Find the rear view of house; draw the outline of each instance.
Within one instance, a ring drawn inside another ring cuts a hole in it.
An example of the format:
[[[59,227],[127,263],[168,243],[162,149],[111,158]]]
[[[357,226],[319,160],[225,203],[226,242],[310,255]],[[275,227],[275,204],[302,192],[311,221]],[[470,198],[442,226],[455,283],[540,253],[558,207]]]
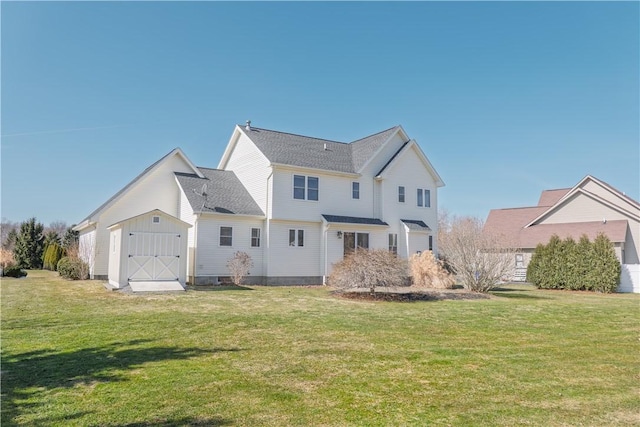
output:
[[[92,278],[109,279],[113,287],[123,287],[141,274],[148,280],[168,280],[124,261],[109,252],[109,243],[116,231],[130,223],[140,224],[140,218],[162,217],[165,222],[177,228],[168,232],[181,235],[182,260],[173,263],[178,281],[183,285],[187,281],[195,284],[216,283],[229,274],[225,263],[237,251],[247,252],[254,260],[248,281],[263,284],[320,284],[325,282],[334,264],[354,250],[370,248],[385,248],[403,257],[425,250],[437,251],[437,212],[438,190],[444,183],[418,144],[399,125],[352,142],[340,142],[253,127],[248,124],[235,127],[217,168],[196,167],[180,149],[174,149],[148,168],[79,224],[81,249],[90,265]],[[158,246],[144,252],[150,257],[166,256],[167,249]]]

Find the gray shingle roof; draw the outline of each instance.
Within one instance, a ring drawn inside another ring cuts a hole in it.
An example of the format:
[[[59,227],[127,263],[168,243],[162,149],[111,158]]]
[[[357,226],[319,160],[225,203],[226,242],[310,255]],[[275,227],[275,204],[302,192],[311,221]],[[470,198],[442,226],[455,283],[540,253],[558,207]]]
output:
[[[357,173],[384,143],[400,126],[396,126],[381,132],[349,143],[334,141],[282,132],[252,127],[250,131],[245,131],[246,134],[268,159],[272,163],[349,173]]]
[[[264,216],[264,214],[237,177],[234,172],[215,169],[202,168],[198,168],[205,178],[200,178],[196,175],[176,172],[175,175],[194,212],[202,212]],[[206,183],[206,195],[202,196],[202,191]]]
[[[346,223],[350,224],[373,225],[377,225],[388,226],[388,224],[379,219],[375,218],[366,218],[346,216],[332,215],[322,214],[322,216],[327,222],[334,223]]]
[[[423,221],[421,220],[415,220],[401,219],[401,220],[410,230],[421,231],[431,231],[430,227]]]

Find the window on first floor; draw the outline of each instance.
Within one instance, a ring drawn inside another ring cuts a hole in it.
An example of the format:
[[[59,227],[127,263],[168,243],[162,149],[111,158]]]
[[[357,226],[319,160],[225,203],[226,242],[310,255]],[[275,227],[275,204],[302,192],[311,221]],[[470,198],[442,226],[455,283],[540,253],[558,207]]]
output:
[[[232,227],[221,226],[220,229],[220,234],[219,245],[222,246],[232,246]]]
[[[359,199],[360,197],[360,187],[359,182],[352,182],[352,198],[355,199]]]
[[[251,247],[260,247],[260,229],[258,228],[252,228],[251,231]]]
[[[515,257],[515,264],[516,268],[523,268],[524,266],[524,258],[523,254],[516,254]]]
[[[344,255],[348,255],[358,249],[369,249],[369,233],[349,232],[345,232],[343,235],[343,239]]]
[[[397,255],[397,237],[398,235],[394,233],[389,233],[388,237],[389,239],[389,251],[396,255]]]
[[[433,236],[430,235],[428,238],[428,242],[429,250],[432,251],[433,251]]]
[[[304,230],[298,229],[290,229],[289,232],[289,246],[294,247],[303,247],[304,245]]]
[[[422,189],[418,188],[417,191],[417,206],[422,207],[429,207],[431,206],[430,199],[430,190],[426,189]]]

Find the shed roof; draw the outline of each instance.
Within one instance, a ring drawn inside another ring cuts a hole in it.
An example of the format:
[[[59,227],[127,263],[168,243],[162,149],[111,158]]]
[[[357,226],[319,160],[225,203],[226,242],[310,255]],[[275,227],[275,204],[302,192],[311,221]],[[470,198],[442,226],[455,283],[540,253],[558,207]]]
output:
[[[347,216],[332,215],[322,214],[322,216],[327,222],[332,223],[345,223],[349,224],[370,225],[389,226],[386,222],[376,218],[367,218]]]
[[[417,231],[431,231],[431,229],[425,222],[421,220],[417,220],[401,219],[401,221],[410,229],[408,230]]]

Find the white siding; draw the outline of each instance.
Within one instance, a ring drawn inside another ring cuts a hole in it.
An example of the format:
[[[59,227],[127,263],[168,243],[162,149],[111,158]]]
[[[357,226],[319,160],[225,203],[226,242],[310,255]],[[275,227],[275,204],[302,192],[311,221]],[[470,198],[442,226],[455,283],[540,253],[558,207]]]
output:
[[[590,192],[595,194],[627,211],[632,212],[638,213],[638,208],[632,204],[624,198],[614,193],[610,190],[593,181],[589,180],[581,187]]]
[[[353,216],[369,218],[373,216],[373,178],[341,176],[304,171],[297,171],[286,169],[275,169],[273,176],[273,185],[272,218],[277,219],[307,221],[319,221],[322,214]],[[294,175],[312,176],[319,178],[319,192],[318,201],[293,199],[293,179]],[[360,183],[360,199],[352,199],[352,184],[355,180]]]
[[[181,188],[179,188],[179,214],[178,218],[193,226],[187,230],[187,276],[191,278],[193,275],[194,262],[195,240],[196,226],[195,228],[196,220],[196,215],[193,214],[193,209]]]
[[[95,275],[95,264],[97,248],[96,247],[96,237],[97,233],[96,229],[87,229],[80,232],[79,239],[79,254],[82,260],[86,262],[89,266],[89,274],[92,279]],[[107,244],[108,247],[108,241]]]
[[[208,276],[230,276],[226,264],[236,251],[243,251],[249,254],[253,261],[253,267],[249,274],[253,276],[263,276],[262,266],[263,262],[262,258],[265,242],[263,226],[264,220],[220,215],[201,215],[198,220],[197,229],[197,243],[195,273],[195,277]],[[232,227],[232,247],[219,246],[220,226]],[[251,228],[261,228],[261,246],[257,248],[251,248]]]
[[[399,149],[403,146],[405,142],[397,132],[381,149],[373,159],[372,158],[361,173],[364,175],[373,177],[377,174]]]
[[[105,228],[125,219],[140,215],[153,209],[158,209],[172,216],[179,216],[179,188],[175,179],[174,172],[194,173],[193,171],[181,157],[176,155],[167,159],[155,170],[135,184],[118,200],[100,215],[96,238],[95,268],[94,275],[99,276],[108,276],[108,261],[109,231]]]
[[[233,171],[262,210],[266,213],[267,195],[267,179],[271,171],[268,160],[249,139],[246,135],[240,133],[239,138],[226,164],[225,169]]]
[[[116,229],[112,229],[110,233],[109,252],[109,260],[108,271],[109,283],[113,286],[120,287],[121,265],[122,235],[122,231],[121,227]]]
[[[409,149],[398,157],[389,167],[381,184],[381,196],[380,204],[382,208],[382,219],[391,226],[389,232],[401,234],[405,232],[404,228],[401,224],[401,219],[422,220],[430,227],[433,238],[433,251],[437,254],[437,205],[438,199],[436,182],[413,149]],[[417,188],[430,190],[431,207],[417,207]],[[405,186],[405,203],[398,202],[398,186]],[[409,256],[414,248],[408,247]],[[402,257],[408,254],[401,254]]]
[[[321,257],[322,226],[320,222],[315,223],[307,222],[291,222],[271,221],[270,228],[270,241],[268,265],[269,265],[268,276],[322,276]],[[304,230],[304,247],[289,247],[289,229]]]
[[[618,288],[618,292],[627,292],[640,293],[640,264],[623,264],[621,272],[621,279],[620,284]]]
[[[601,221],[604,219],[611,220],[629,219],[629,217],[594,199],[581,193],[577,193],[568,199],[558,208],[542,219],[538,224],[573,223],[578,222]]]

